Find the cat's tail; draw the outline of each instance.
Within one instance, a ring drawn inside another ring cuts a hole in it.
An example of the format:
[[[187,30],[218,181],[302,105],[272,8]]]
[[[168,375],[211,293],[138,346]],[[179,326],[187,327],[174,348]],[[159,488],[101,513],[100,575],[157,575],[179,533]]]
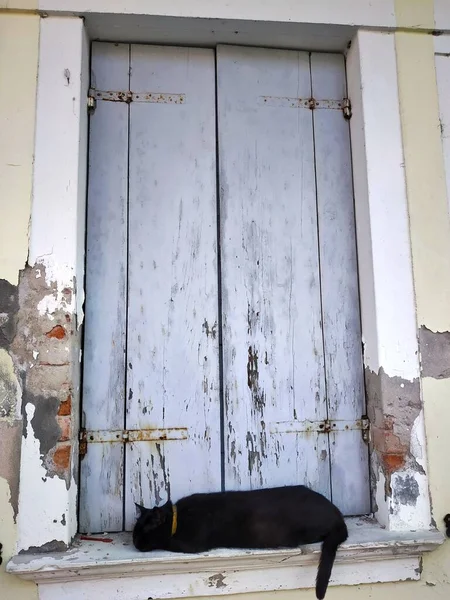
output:
[[[320,560],[316,580],[316,596],[318,600],[322,600],[325,596],[329,581],[337,550],[340,544],[344,542],[348,536],[347,528],[343,519],[327,536],[323,541]]]

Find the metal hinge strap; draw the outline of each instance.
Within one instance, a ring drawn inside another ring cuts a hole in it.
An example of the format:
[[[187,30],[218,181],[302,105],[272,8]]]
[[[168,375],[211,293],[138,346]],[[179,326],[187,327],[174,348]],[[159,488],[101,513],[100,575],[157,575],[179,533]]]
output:
[[[178,427],[180,428],[160,428],[132,430],[127,429],[119,430],[87,430],[83,428],[80,431],[79,441],[80,451],[80,455],[83,456],[87,453],[88,444],[95,443],[131,443],[145,441],[156,442],[161,441],[184,440],[188,439],[188,428]]]
[[[345,431],[358,430],[362,431],[363,439],[367,437],[370,427],[370,422],[365,414],[360,419],[354,420],[325,419],[320,421],[301,420],[296,420],[280,422],[274,422],[269,425],[269,430],[271,434],[304,433],[309,433],[313,432],[320,433],[341,432]]]
[[[326,99],[317,99],[313,97],[304,98],[296,97],[261,96],[260,96],[257,103],[262,106],[272,107],[293,108],[299,108],[313,110],[342,110],[345,119],[351,119],[351,103],[349,98],[343,98],[342,100]]]
[[[133,102],[157,104],[186,104],[186,95],[177,93],[142,92],[133,92],[129,90],[113,90],[107,91],[91,88],[89,91],[89,99],[91,99],[95,102],[99,101],[116,102],[129,104]]]

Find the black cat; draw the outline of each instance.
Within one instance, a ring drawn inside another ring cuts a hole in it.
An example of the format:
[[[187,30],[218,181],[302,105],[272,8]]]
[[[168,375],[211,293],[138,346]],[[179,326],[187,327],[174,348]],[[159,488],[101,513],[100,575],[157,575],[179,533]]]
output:
[[[444,518],[444,522],[446,526],[446,534],[450,539],[450,514],[447,514]]]
[[[163,506],[150,509],[137,505],[140,513],[133,532],[133,542],[136,549],[144,552],[159,549],[176,552],[191,553],[203,552],[215,548],[274,548],[291,547],[323,541],[316,582],[316,598],[322,600],[326,592],[337,549],[348,537],[347,527],[339,510],[326,498],[304,486],[288,486],[276,488],[239,492],[228,492],[197,494],[182,498],[175,504],[168,502]]]

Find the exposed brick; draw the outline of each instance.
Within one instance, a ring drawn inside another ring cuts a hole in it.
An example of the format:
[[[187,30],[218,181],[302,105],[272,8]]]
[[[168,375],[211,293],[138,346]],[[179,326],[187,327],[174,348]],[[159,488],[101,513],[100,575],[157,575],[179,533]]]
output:
[[[58,416],[70,416],[71,414],[71,406],[72,400],[71,395],[68,395],[66,399],[60,404],[58,412]]]
[[[385,469],[390,474],[402,468],[405,462],[405,455],[399,454],[380,454]]]
[[[71,444],[63,443],[57,445],[57,447],[53,455],[53,463],[56,469],[60,471],[65,471],[69,469],[70,465],[71,448]]]
[[[57,325],[50,330],[50,331],[45,334],[48,338],[54,338],[60,340],[64,339],[66,335],[66,331],[61,325]]]
[[[70,416],[58,416],[57,419],[58,424],[61,430],[61,435],[60,433],[59,441],[69,441],[71,438],[71,420]]]
[[[381,453],[390,454],[404,454],[408,450],[402,443],[399,437],[392,432],[392,430],[381,429],[377,427],[372,427],[372,439],[374,448]]]

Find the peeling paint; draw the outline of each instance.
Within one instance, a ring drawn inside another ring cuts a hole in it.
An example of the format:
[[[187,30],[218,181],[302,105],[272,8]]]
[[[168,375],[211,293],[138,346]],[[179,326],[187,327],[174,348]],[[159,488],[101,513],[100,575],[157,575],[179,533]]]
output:
[[[367,368],[365,373],[368,413],[371,424],[371,474],[375,508],[381,522],[401,529],[407,526],[410,510],[416,511],[414,521],[423,523],[423,527],[428,527],[431,519],[428,503],[428,492],[426,472],[426,454],[423,421],[423,413],[419,379],[410,381],[397,377],[389,377],[381,368],[377,374]]]
[[[73,516],[69,510],[66,482],[58,477],[49,478],[45,467],[37,463],[35,457],[40,455],[40,443],[34,434],[32,424],[37,408],[30,403],[25,406],[27,421],[27,434],[22,443],[21,479],[27,482],[27,489],[31,490],[30,494],[24,493],[20,495],[19,502],[20,519],[19,524],[19,538],[18,545],[21,550],[45,552],[55,550],[67,549],[67,527],[70,531],[74,530]],[[45,520],[46,526],[44,530],[35,528],[35,514],[41,515],[41,519]],[[65,514],[66,525],[61,524],[62,519],[54,519],[54,514]],[[77,486],[72,473],[70,487],[76,493]]]
[[[5,421],[0,421],[0,479],[5,479],[9,485],[10,495],[9,501],[13,511],[14,523],[16,519],[18,511],[19,481],[20,459],[21,441],[22,425],[20,421],[16,421],[12,423]]]
[[[54,397],[35,396],[25,392],[22,411],[23,419],[23,434],[26,439],[27,435],[27,428],[28,428],[26,407],[31,404],[36,408],[31,423],[34,435],[39,442],[41,459],[45,457],[48,453],[56,444],[60,436],[61,431],[56,419],[59,408],[59,403],[58,399]]]
[[[15,335],[17,324],[17,317],[16,317],[19,306],[18,299],[18,290],[17,286],[11,284],[7,281],[3,279],[0,279],[0,348],[5,348],[10,345]]]
[[[74,287],[51,281],[43,264],[35,267],[26,266],[20,273],[18,287],[4,281],[0,282],[0,435],[0,452],[9,458],[0,474],[9,482],[14,518],[20,508],[19,537],[19,548],[44,547],[52,538],[59,544],[67,544],[76,529],[76,513],[69,513],[69,503],[75,505],[78,462],[72,459],[78,443],[71,438],[76,429],[71,425],[78,419],[78,409],[73,409],[72,396],[79,390],[79,360],[80,336],[75,323]],[[48,525],[36,536],[33,521],[36,511],[48,517]],[[19,470],[21,479],[27,482],[27,487],[18,499]],[[53,524],[54,514],[62,515]],[[57,548],[53,542],[49,548]]]
[[[430,377],[438,379],[450,378],[450,332],[434,332],[423,326],[419,329],[419,337],[421,364],[421,369],[423,377]]]
[[[213,575],[208,578],[208,586],[213,587],[220,588],[224,588],[228,584],[224,583],[225,577],[223,574],[219,573],[214,575]]]
[[[13,361],[11,357],[6,350],[0,348],[0,419],[4,419],[12,423],[19,416],[18,409],[21,399],[21,386],[19,381],[15,372]]]

